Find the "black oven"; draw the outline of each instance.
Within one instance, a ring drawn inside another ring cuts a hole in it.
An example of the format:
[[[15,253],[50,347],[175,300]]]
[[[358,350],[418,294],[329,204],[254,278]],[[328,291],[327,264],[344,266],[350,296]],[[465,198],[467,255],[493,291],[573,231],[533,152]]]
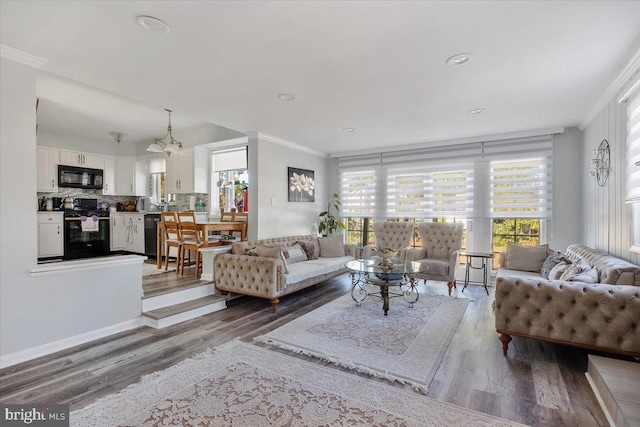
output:
[[[75,199],[74,203],[75,207],[74,210],[65,210],[64,217],[64,259],[73,259],[94,257],[110,255],[110,229],[109,212],[104,210],[97,209],[97,199]]]

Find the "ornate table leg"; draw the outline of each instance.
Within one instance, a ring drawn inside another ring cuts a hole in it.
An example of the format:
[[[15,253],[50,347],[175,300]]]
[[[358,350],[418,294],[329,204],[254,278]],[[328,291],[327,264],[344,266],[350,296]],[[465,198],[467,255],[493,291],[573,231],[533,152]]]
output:
[[[419,297],[419,293],[417,288],[417,284],[415,282],[415,278],[411,277],[409,280],[408,287],[407,289],[403,291],[403,299],[409,303],[409,307],[413,309],[413,304],[418,301]]]
[[[387,284],[381,285],[381,296],[383,300],[383,305],[384,315],[387,316],[389,308],[389,294],[388,283],[385,283]]]
[[[363,286],[363,281],[361,277],[361,273],[358,273],[357,278],[355,274],[352,275],[352,287],[351,294],[352,298],[356,303],[358,307],[361,302],[365,300],[368,294],[367,293]]]

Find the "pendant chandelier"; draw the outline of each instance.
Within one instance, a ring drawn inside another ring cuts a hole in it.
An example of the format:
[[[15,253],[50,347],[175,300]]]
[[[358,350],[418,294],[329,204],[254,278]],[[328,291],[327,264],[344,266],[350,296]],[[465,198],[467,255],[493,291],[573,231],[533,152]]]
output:
[[[179,154],[183,152],[182,143],[174,138],[172,134],[171,116],[172,110],[166,109],[164,110],[168,112],[169,116],[167,130],[166,134],[161,138],[154,140],[156,141],[148,146],[147,151],[149,152],[160,153],[165,152],[169,156],[174,153]]]

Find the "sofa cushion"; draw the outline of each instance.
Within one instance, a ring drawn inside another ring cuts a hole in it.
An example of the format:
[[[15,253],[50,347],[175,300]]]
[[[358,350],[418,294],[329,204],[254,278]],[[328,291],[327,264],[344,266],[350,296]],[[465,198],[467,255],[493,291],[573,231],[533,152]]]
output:
[[[549,274],[554,267],[561,262],[567,260],[567,258],[561,251],[556,251],[549,254],[545,260],[542,266],[541,271],[542,277],[549,280]]]
[[[500,268],[496,274],[496,279],[504,277],[514,277],[518,278],[537,279],[537,280],[541,279],[541,274],[538,272],[532,272],[516,270],[509,270],[504,268]]]
[[[573,277],[585,272],[592,268],[586,260],[581,259],[575,262],[564,271],[559,280],[566,281],[572,281]]]
[[[345,264],[349,261],[352,261],[354,258],[350,256],[343,256],[341,257],[321,257],[317,259],[304,262],[308,263],[323,267],[326,274],[329,274],[334,272],[345,268]]]
[[[293,264],[289,266],[289,273],[285,275],[287,285],[297,283],[302,281],[306,279],[313,278],[325,274],[326,268],[322,265],[314,264],[308,261]]]
[[[320,247],[320,257],[342,257],[346,255],[345,252],[343,240],[342,235],[339,235],[331,237],[325,237],[318,239]]]
[[[559,280],[562,275],[567,268],[572,264],[569,262],[562,261],[554,266],[549,273],[548,279],[551,280]]]
[[[257,256],[281,259],[284,265],[285,273],[289,273],[286,259],[285,259],[280,246],[269,246],[261,244],[256,244],[255,252]]]
[[[301,240],[302,241],[297,241],[297,242],[303,250],[308,260],[316,259],[317,257],[315,253],[315,244],[313,241]]]
[[[428,266],[428,269],[425,273],[429,275],[440,276],[447,276],[449,273],[449,260],[445,259],[426,258],[424,259],[416,260],[423,266]]]
[[[291,246],[282,247],[282,251],[283,255],[286,260],[288,265],[301,262],[302,261],[306,261],[307,259],[305,252],[299,244],[297,242]]]
[[[543,264],[547,257],[548,245],[532,246],[527,246],[513,243],[509,243],[507,247],[506,256],[506,268],[512,270],[516,270],[536,272],[540,272],[542,268]]]

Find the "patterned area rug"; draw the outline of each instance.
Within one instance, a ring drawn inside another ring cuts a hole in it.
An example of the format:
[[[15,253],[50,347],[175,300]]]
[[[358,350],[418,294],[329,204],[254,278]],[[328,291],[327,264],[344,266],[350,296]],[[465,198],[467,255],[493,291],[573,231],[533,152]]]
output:
[[[388,316],[383,315],[381,299],[369,296],[357,307],[350,294],[339,298],[265,335],[257,336],[255,340],[298,353],[316,357],[343,367],[378,377],[410,384],[417,390],[425,393],[464,313],[469,300],[440,296],[422,296],[411,309],[401,298],[391,299]]]
[[[431,399],[416,393],[364,378],[238,341],[231,341],[164,370],[147,376],[137,383],[116,394],[108,396],[84,408],[70,413],[70,426],[116,426],[194,425],[211,426],[311,426],[330,425],[334,426],[355,425],[382,426],[518,426],[519,424]]]

